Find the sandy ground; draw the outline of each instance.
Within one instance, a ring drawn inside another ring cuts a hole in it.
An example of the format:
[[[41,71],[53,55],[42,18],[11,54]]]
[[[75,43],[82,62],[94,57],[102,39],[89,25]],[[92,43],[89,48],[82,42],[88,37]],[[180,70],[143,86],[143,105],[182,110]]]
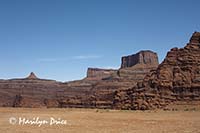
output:
[[[200,111],[185,111],[143,111],[124,111],[108,110],[86,109],[38,109],[16,108],[0,108],[0,133],[200,133]],[[39,127],[38,122],[45,121],[48,123],[44,123]],[[25,123],[25,120],[30,122],[32,119],[32,125],[29,123]],[[38,121],[35,120],[39,117]],[[54,123],[57,122],[57,125]]]

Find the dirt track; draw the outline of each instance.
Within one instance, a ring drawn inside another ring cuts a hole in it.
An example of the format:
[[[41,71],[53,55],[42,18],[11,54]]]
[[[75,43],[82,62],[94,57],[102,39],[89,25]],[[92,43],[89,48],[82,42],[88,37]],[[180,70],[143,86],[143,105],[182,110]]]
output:
[[[139,111],[124,111],[88,109],[35,109],[13,108],[0,108],[0,133],[44,133],[67,133],[128,133],[200,133],[200,111],[147,111],[143,112]],[[23,126],[21,122],[19,125],[19,118],[24,118],[30,120],[37,117],[41,120],[47,120],[47,121],[51,118],[65,120],[66,123],[61,125],[61,124],[56,125],[44,124],[40,126],[36,124],[35,125],[25,124]],[[9,121],[11,121],[11,125]]]

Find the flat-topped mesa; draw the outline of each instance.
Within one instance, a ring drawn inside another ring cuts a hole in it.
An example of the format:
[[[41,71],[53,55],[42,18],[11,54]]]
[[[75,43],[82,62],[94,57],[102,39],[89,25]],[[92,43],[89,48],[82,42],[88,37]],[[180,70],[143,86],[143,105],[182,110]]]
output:
[[[135,54],[127,56],[122,57],[122,61],[121,68],[124,68],[131,67],[137,64],[149,65],[158,66],[159,62],[158,63],[158,58],[157,53],[153,52],[149,50],[144,50],[146,51],[141,51]]]
[[[101,79],[110,77],[111,75],[117,72],[117,70],[111,69],[107,69],[93,68],[88,68],[87,73],[87,79],[96,80],[101,80]]]
[[[122,78],[129,79],[133,81],[133,82],[137,82],[142,81],[146,74],[150,72],[152,70],[156,69],[158,66],[158,58],[157,53],[153,52],[149,50],[144,50],[132,55],[122,57],[122,60],[121,67],[118,72],[118,76]]]
[[[26,79],[39,79],[32,71],[30,74]]]

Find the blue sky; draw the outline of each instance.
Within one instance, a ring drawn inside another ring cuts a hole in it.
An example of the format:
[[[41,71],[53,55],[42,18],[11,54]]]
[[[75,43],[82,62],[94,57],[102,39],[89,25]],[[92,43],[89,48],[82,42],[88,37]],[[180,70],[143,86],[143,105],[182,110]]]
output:
[[[183,47],[188,41],[191,35],[195,31],[200,31],[200,19],[199,15],[200,9],[200,1],[198,0],[113,0],[0,0],[0,78],[3,79],[26,77],[31,71],[35,72],[38,77],[43,78],[54,79],[60,81],[65,81],[83,78],[86,74],[87,67],[116,68],[120,66],[121,56],[133,54],[141,50],[152,50],[158,53],[160,62],[162,61],[168,50],[174,47]]]

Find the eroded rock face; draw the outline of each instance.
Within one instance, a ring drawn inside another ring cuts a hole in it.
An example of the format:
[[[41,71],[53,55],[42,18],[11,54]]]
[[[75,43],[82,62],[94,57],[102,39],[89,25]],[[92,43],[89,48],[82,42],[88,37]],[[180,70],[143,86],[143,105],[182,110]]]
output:
[[[148,109],[163,108],[167,105],[179,101],[200,101],[200,41],[199,43],[200,37],[200,33],[195,32],[192,36],[189,43],[183,48],[177,49],[179,48],[174,48],[169,51],[164,61],[160,64],[156,70],[152,71],[147,75],[145,77],[143,81],[137,84],[137,86],[127,90],[123,90],[116,92],[115,102],[114,102],[117,108],[130,109],[141,109],[143,110]]]
[[[104,77],[100,79],[102,80],[95,83],[91,90],[92,95],[91,100],[95,106],[95,107],[100,108],[114,108],[114,106],[113,102],[115,99],[115,92],[118,90],[123,90],[131,87],[137,84],[137,82],[142,81],[147,73],[149,73],[151,69],[156,69],[158,65],[158,61],[157,54],[151,51],[140,51],[135,55],[139,55],[138,59],[133,66],[129,67],[121,68],[117,71],[103,70],[100,69],[99,72],[94,71],[94,76],[91,73],[88,77],[100,77],[104,76]],[[108,74],[103,74],[101,73],[105,72]],[[122,60],[122,66],[124,62]],[[94,78],[92,79],[96,79],[98,78]],[[155,59],[150,59],[153,58]],[[90,78],[85,78],[88,79]]]
[[[145,50],[147,51],[141,51],[135,54],[127,56],[122,57],[122,61],[121,68],[124,68],[131,67],[137,64],[148,65],[156,66],[160,63],[158,63],[158,58],[157,54],[149,50]]]
[[[61,83],[51,80],[36,79],[25,78],[23,79],[18,79],[4,80],[0,80],[0,106],[13,107],[39,107],[44,106],[44,99],[51,99],[56,98],[56,95],[58,95],[62,89],[63,87]]]
[[[190,40],[190,44],[199,44],[200,42],[200,32],[194,32],[193,35]]]
[[[158,57],[156,53],[149,50],[145,50],[147,51],[141,51],[133,55],[122,57],[122,60],[121,67],[118,72],[118,75],[123,78],[135,80],[137,82],[141,81],[143,80],[145,75],[150,72],[150,70],[156,69],[158,66]]]

